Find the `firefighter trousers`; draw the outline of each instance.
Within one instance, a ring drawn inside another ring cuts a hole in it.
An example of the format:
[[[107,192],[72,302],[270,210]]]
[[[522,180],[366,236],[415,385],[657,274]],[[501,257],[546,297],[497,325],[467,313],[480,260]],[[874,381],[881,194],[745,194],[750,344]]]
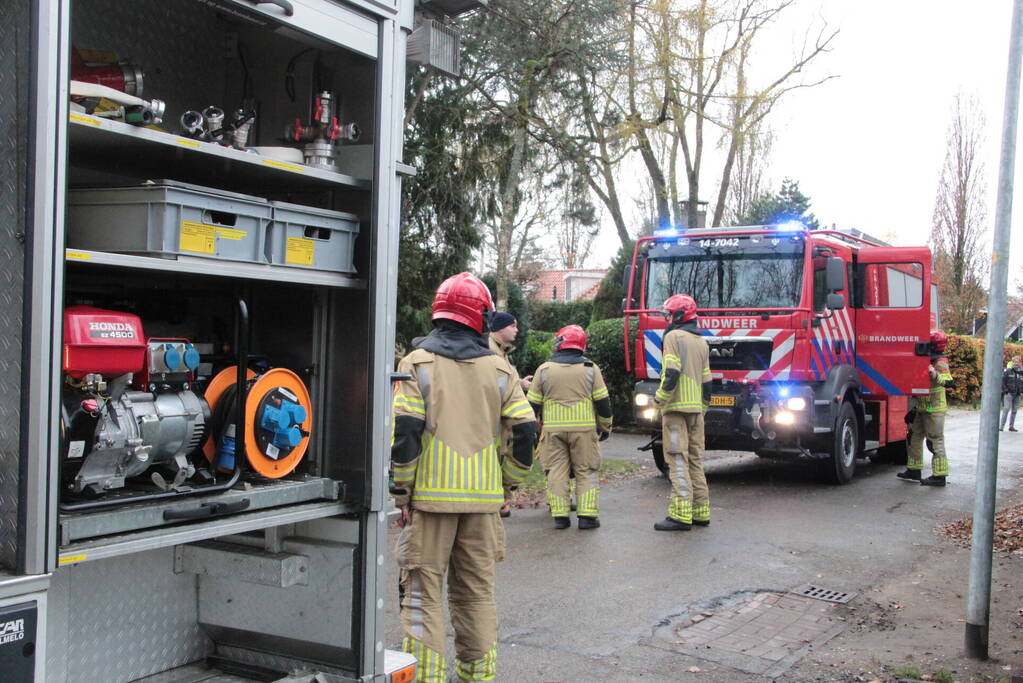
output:
[[[704,418],[702,412],[685,413],[670,412],[662,414],[662,445],[672,487],[668,512],[668,517],[684,523],[696,521],[710,521],[709,493],[702,462],[704,442]]]
[[[498,513],[431,513],[412,509],[412,522],[401,531],[398,548],[401,618],[404,636],[403,650],[416,656],[419,663],[416,681],[424,683],[448,683],[443,598],[445,573],[447,577],[448,605],[455,637],[455,673],[459,681],[491,681],[496,677],[497,620],[494,587],[495,564],[505,557],[505,532]]]
[[[546,432],[544,436],[542,462],[547,475],[547,500],[553,517],[568,517],[570,510],[570,472],[574,473],[576,485],[577,516],[598,517],[600,451],[596,431],[592,429],[578,432],[556,431]]]
[[[912,435],[908,447],[907,470],[922,470],[924,465],[923,458],[923,451],[925,440],[930,440],[932,452],[931,464],[932,474],[936,476],[947,476],[949,472],[943,434],[945,416],[945,412],[928,412],[918,409],[911,427]]]

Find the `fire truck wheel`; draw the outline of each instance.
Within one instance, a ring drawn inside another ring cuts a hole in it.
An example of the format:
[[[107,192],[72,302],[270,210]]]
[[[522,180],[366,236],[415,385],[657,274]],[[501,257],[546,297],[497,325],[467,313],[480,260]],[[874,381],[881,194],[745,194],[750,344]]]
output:
[[[853,405],[848,402],[844,402],[836,420],[830,457],[824,464],[824,474],[827,481],[836,484],[844,484],[852,479],[858,455],[859,447],[858,423]]]
[[[662,443],[659,441],[652,445],[652,453],[655,465],[663,477],[668,477],[668,466],[664,458],[663,447]]]

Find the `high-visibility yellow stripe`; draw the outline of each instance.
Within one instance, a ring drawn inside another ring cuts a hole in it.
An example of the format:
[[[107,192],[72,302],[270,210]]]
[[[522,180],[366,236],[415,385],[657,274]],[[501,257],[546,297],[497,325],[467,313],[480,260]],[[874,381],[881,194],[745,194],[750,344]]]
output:
[[[602,387],[595,390],[592,395],[592,399],[596,401],[606,397],[608,397],[609,393],[606,387]]]
[[[516,418],[529,416],[533,414],[531,407],[527,401],[520,401],[509,406],[502,412],[502,416],[510,418]]]
[[[553,429],[569,427],[595,426],[595,422],[592,401],[588,398],[571,406],[567,406],[554,401],[544,401],[544,429]]]
[[[541,394],[539,394],[532,390],[526,393],[527,400],[528,400],[534,403],[540,403],[544,400]]]

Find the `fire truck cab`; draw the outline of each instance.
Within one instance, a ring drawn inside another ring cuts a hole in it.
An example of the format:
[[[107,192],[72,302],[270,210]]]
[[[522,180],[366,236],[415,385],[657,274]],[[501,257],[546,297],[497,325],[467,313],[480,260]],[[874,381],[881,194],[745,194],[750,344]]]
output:
[[[687,293],[698,302],[699,328],[709,343],[712,392],[705,422],[706,448],[751,451],[761,456],[798,458],[818,463],[826,480],[843,484],[852,478],[858,457],[905,461],[908,413],[916,396],[928,394],[929,331],[937,325],[937,287],[932,281],[932,257],[928,247],[893,247],[856,231],[812,230],[797,224],[658,233],[638,240],[627,278],[625,341],[627,369],[636,371],[634,406],[637,423],[658,430],[660,416],[652,398],[660,379],[663,335],[667,322],[659,307],[671,294]],[[650,442],[658,468],[665,469],[660,439]]]

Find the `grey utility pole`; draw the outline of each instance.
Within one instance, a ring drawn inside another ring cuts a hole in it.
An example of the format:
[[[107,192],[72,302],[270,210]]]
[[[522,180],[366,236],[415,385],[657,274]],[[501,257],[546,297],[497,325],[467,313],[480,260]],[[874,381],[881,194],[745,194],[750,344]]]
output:
[[[1023,52],[1023,0],[1014,0],[1004,108],[993,249],[985,349],[980,428],[978,448],[968,599],[965,630],[965,647],[968,656],[978,659],[988,659],[990,594],[991,588],[993,533],[996,488],[998,437],[997,427],[1001,397],[1001,380],[1007,300],[1007,289],[1017,123],[1019,102],[1021,59]]]

